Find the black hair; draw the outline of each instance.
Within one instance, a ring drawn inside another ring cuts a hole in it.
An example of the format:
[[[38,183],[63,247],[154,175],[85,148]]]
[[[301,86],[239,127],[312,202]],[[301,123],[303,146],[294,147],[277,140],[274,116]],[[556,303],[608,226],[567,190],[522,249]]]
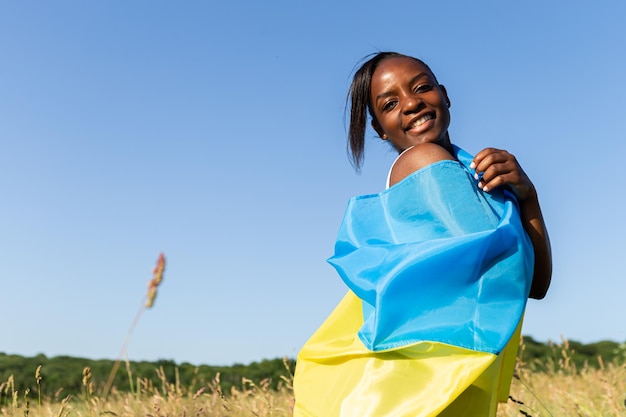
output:
[[[362,60],[369,59],[363,63],[355,73],[346,98],[346,111],[349,103],[350,113],[350,119],[348,139],[348,151],[351,163],[356,170],[359,171],[364,158],[365,134],[367,122],[368,114],[375,120],[375,118],[370,98],[371,84],[372,77],[375,71],[383,60],[391,58],[410,58],[420,63],[426,67],[431,74],[435,77],[430,67],[421,60],[416,58],[395,52],[379,52],[365,56]]]

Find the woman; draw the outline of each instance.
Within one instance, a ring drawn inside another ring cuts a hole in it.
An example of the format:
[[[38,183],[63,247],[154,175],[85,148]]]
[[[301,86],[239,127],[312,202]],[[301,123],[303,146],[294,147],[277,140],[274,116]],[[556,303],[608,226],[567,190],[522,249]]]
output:
[[[295,375],[295,416],[495,416],[498,401],[507,398],[526,298],[544,298],[551,279],[551,248],[534,186],[511,153],[487,147],[473,157],[451,143],[448,131],[450,119],[448,94],[423,61],[396,53],[378,53],[362,65],[355,74],[349,94],[351,100],[349,143],[353,162],[358,170],[362,161],[368,112],[374,130],[400,153],[390,171],[387,190],[379,194],[351,199],[335,247],[335,255],[329,260],[351,290],[301,351]]]

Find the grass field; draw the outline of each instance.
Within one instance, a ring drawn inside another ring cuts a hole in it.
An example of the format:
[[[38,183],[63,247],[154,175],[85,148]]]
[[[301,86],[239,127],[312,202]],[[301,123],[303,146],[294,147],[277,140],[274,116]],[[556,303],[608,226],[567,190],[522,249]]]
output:
[[[75,397],[63,397],[61,387],[52,398],[40,398],[33,391],[19,392],[13,389],[11,379],[0,384],[0,414],[8,417],[71,416],[139,416],[154,417],[177,416],[236,417],[290,417],[294,400],[292,388],[291,370],[286,369],[278,390],[270,389],[268,380],[259,381],[243,380],[243,388],[224,393],[221,388],[219,377],[201,387],[182,387],[162,376],[158,386],[147,381],[137,380],[132,393],[118,392],[114,386],[106,399],[96,393],[89,370],[83,372],[83,394]],[[499,417],[510,416],[593,416],[601,417],[626,416],[626,363],[604,364],[600,358],[600,368],[585,367],[578,369],[573,365],[567,343],[554,346],[557,360],[547,364],[547,371],[539,372],[534,370],[536,364],[518,362],[508,403],[500,405]],[[33,372],[34,381],[39,385],[39,368]]]

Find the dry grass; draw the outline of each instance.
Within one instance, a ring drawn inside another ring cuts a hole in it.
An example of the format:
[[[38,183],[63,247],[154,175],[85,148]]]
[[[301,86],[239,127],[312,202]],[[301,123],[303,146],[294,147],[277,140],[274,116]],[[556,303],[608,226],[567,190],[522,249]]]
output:
[[[270,380],[262,380],[258,384],[244,378],[242,390],[233,389],[227,394],[222,392],[218,374],[212,382],[194,392],[186,388],[167,381],[162,377],[160,387],[155,386],[148,380],[140,380],[134,393],[122,393],[113,388],[106,400],[89,389],[89,382],[87,377],[83,380],[85,384],[85,393],[80,397],[71,397],[47,399],[40,403],[35,399],[31,399],[31,392],[20,393],[16,391],[11,392],[11,381],[4,382],[0,388],[12,394],[10,404],[0,407],[0,416],[19,417],[107,416],[131,417],[140,416],[152,417],[181,416],[232,417],[237,416],[248,417],[271,416],[275,417],[290,416],[293,405],[293,396],[290,380],[286,379],[280,384],[278,390],[269,389]]]
[[[577,372],[538,373],[524,372],[522,377],[513,381],[511,392],[511,398],[508,403],[501,405],[498,415],[502,417],[517,416],[523,415],[536,417],[555,416],[614,417],[626,415],[625,399],[626,395],[626,365],[618,366],[611,364],[601,369],[595,369],[587,368]]]
[[[501,405],[498,416],[504,417],[525,415],[534,417],[557,416],[603,417],[626,416],[626,362],[606,364],[598,357],[600,368],[585,367],[578,370],[571,360],[573,354],[566,339],[562,344],[553,347],[559,360],[548,362],[548,372],[532,372],[536,365],[518,362],[516,375],[512,384],[509,403]]]
[[[89,376],[89,371],[84,371],[84,394],[78,397],[48,398],[41,400],[34,393],[12,391],[11,378],[0,385],[5,397],[13,399],[0,408],[0,415],[11,417],[115,416],[124,417],[138,416],[155,417],[177,416],[220,417],[287,417],[292,415],[293,399],[292,382],[288,377],[282,380],[278,390],[270,389],[268,379],[256,383],[244,378],[242,390],[234,389],[227,393],[223,393],[218,374],[213,381],[198,389],[182,387],[175,382],[167,381],[163,373],[159,373],[161,381],[158,387],[146,380],[138,380],[133,393],[122,393],[113,388],[107,399],[94,393]],[[563,345],[554,346],[561,358],[554,362],[548,372],[535,372],[533,364],[518,363],[517,371],[511,388],[511,399],[500,407],[498,417],[527,416],[539,417],[554,416],[609,417],[626,415],[626,364],[601,364],[599,369],[587,367],[578,370],[572,363],[566,340]]]

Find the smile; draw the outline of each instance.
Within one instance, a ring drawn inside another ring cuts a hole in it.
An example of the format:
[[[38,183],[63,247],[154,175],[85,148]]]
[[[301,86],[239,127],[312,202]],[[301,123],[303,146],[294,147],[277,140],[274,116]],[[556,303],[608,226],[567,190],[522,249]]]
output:
[[[430,120],[434,119],[436,117],[431,113],[429,113],[413,121],[408,127],[409,130],[412,129],[416,128],[420,126]]]

